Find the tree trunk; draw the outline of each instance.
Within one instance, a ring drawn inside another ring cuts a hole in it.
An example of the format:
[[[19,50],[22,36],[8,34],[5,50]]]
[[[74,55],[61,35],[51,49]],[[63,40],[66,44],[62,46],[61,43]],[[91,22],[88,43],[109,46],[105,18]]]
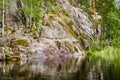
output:
[[[4,38],[4,0],[2,0],[2,35]]]
[[[95,2],[96,1],[92,0],[92,4],[93,8],[92,7],[93,11],[93,19],[96,19],[96,9]]]

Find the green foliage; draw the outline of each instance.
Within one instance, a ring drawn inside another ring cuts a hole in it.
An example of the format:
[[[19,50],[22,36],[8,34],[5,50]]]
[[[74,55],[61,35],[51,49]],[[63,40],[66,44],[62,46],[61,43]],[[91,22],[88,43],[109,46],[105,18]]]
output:
[[[99,52],[93,53],[92,55],[88,56],[87,56],[91,62],[92,64],[93,65],[89,65],[93,68],[94,68],[94,71],[98,71],[99,70],[100,71],[101,70],[103,75],[105,76],[106,75],[107,76],[108,76],[108,77],[108,79],[107,78],[106,76],[105,79],[106,77],[106,80],[115,80],[119,80],[120,78],[119,73],[120,75],[119,71],[120,73],[120,67],[119,69],[120,65],[120,56],[119,52],[120,54],[120,49],[116,49],[112,47],[107,47],[109,48],[106,48]],[[115,73],[115,77],[110,77],[111,76],[110,72],[113,73]],[[111,79],[112,78],[114,79]]]
[[[119,56],[120,58],[120,53],[119,55],[120,51],[120,48],[116,48],[108,46],[108,47],[105,48],[100,51],[96,51],[92,53],[91,57],[95,57],[100,58],[107,60],[112,60]]]
[[[119,47],[120,41],[120,35],[119,37],[120,33],[119,30],[120,32],[120,9],[117,5],[114,0],[106,0],[105,2],[104,0],[104,5],[102,6],[103,10],[104,11],[100,11],[99,12],[102,16],[103,17],[102,24],[100,24],[104,27],[102,28],[103,30],[103,35],[101,36],[105,36],[104,37],[103,41],[101,38],[101,42],[106,41],[104,42],[109,42],[109,44],[108,45],[119,48],[120,46]],[[98,10],[102,9],[100,8],[98,8]]]
[[[118,38],[120,34],[119,32],[120,26],[120,21],[119,14],[118,14],[114,12],[110,12],[109,14],[108,12],[107,18],[108,22],[107,20],[108,24],[107,22],[108,26],[107,28],[109,32],[107,35],[109,36],[107,37],[111,39]]]
[[[55,2],[57,1],[49,0],[45,0],[44,3],[47,8],[48,8],[48,12],[46,13],[51,13],[60,15],[59,14],[60,10],[61,12],[61,7],[58,5],[59,4]]]
[[[11,1],[7,0],[4,0],[4,9],[5,7],[4,12],[6,16],[6,10],[11,8],[11,5],[9,3],[13,1],[16,1],[14,0],[9,0]],[[1,0],[0,3],[0,22],[2,22],[2,18],[3,10],[3,1]]]
[[[101,46],[100,47],[96,41],[92,41],[90,45],[91,49],[87,51],[88,56],[89,55],[95,52],[96,51],[101,51],[103,48]]]
[[[27,26],[32,26],[36,28],[40,28],[40,24],[41,25],[43,20],[42,19],[44,15],[44,13],[45,13],[43,8],[42,7],[43,1],[41,0],[25,0],[23,1],[24,7],[25,8],[19,9],[23,11],[26,18],[26,22]]]
[[[2,2],[0,2],[0,23],[2,20],[2,15],[1,17],[2,11]]]
[[[115,0],[104,0],[106,1],[100,0],[96,0],[96,7],[97,11],[102,17],[102,24],[101,24],[103,28],[102,29],[103,33],[103,37],[104,35],[106,39],[111,39],[118,38],[118,36],[120,33],[119,34],[120,24],[120,10],[116,3],[115,4]]]
[[[91,43],[91,48],[94,50],[100,51],[101,49],[101,47],[97,45],[99,44],[95,41],[94,41],[92,42]]]
[[[118,48],[120,48],[119,44],[120,46],[120,10],[119,3],[116,3],[116,0],[94,0],[95,1],[95,4],[96,12],[102,17],[99,21],[98,19],[96,23],[94,20],[94,23],[97,24],[97,23],[101,25],[102,27],[102,34],[100,38],[99,39],[100,41],[98,45],[98,43],[93,41],[91,44],[91,50],[89,52],[99,51],[104,48],[108,46],[112,46]],[[82,0],[78,0],[82,6],[86,9],[88,14],[90,14],[89,9],[90,11],[90,7],[94,7],[92,6],[94,5],[90,4],[90,0]],[[92,2],[93,0],[91,0]]]
[[[118,39],[116,39],[112,40],[112,46],[117,47],[115,48],[120,48],[120,38]]]
[[[78,0],[78,3],[80,3],[80,7],[86,12],[90,15],[94,14],[93,13],[91,10],[91,7],[92,3],[91,5],[90,0]]]

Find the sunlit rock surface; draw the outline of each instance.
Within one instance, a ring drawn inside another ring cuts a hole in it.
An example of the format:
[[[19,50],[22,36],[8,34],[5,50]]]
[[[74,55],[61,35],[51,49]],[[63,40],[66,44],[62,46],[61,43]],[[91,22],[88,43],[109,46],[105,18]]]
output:
[[[60,2],[61,7],[65,8],[64,9],[69,11],[70,18],[71,18],[73,22],[75,22],[78,27],[78,29],[84,33],[84,36],[86,36],[91,39],[93,39],[92,33],[93,34],[94,33],[92,28],[92,24],[89,19],[88,16],[84,11],[77,7],[73,6],[69,3],[69,0],[58,0],[59,4]]]
[[[28,59],[34,58],[47,57],[51,57],[56,56],[54,57],[69,56],[77,56],[81,55],[85,53],[85,50],[89,49],[90,44],[89,44],[91,40],[94,40],[94,35],[93,37],[94,31],[92,28],[92,23],[89,18],[89,16],[78,7],[73,6],[70,2],[69,0],[55,0],[55,5],[52,0],[48,2],[53,5],[53,13],[52,10],[48,4],[43,4],[43,7],[45,12],[42,23],[39,30],[35,30],[34,27],[30,28],[29,27],[28,25],[26,28],[24,23],[23,25],[23,13],[22,15],[19,11],[19,8],[24,6],[19,6],[23,4],[21,0],[20,2],[10,1],[9,5],[14,5],[11,9],[7,8],[6,19],[7,23],[6,24],[5,38],[3,41],[3,38],[0,38],[0,42],[5,42],[5,45],[7,49],[7,54],[20,54],[20,56],[24,56],[24,58],[30,58]],[[3,48],[3,43],[0,43],[0,44]]]
[[[31,45],[27,48],[27,52],[25,54],[24,52],[20,54],[22,55],[20,56],[24,56],[20,58],[23,59],[27,59],[25,58],[31,59],[42,58],[42,57],[46,58],[57,57],[76,57],[84,54],[84,51],[82,50],[80,50],[79,46],[76,45],[77,41],[76,43],[71,41],[72,40],[66,39],[68,38],[62,39],[50,39],[43,38],[39,39],[31,39],[30,44]]]

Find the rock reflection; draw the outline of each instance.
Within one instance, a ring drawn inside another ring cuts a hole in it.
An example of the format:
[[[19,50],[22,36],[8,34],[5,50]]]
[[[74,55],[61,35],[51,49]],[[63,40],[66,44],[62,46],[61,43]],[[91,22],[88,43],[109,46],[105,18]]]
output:
[[[92,59],[94,60],[89,59],[84,56],[81,56],[77,58],[73,57],[69,57],[59,58],[58,57],[54,58],[48,58],[34,59],[22,62],[0,62],[0,80],[120,80],[120,65],[119,60],[113,61],[98,59]]]
[[[77,75],[77,73],[80,69],[82,63],[84,59],[84,57],[82,56],[78,58],[69,57],[63,58],[47,58],[35,59],[27,61],[21,62],[0,62],[0,80],[77,80],[77,78],[75,78]]]

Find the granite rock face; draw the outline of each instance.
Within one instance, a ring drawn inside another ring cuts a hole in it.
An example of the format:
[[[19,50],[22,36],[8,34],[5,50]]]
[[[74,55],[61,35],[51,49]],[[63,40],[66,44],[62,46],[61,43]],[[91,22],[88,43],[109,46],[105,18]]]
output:
[[[8,7],[6,10],[6,24],[4,25],[8,26],[6,28],[4,40],[2,39],[4,38],[0,38],[0,46],[3,47],[3,44],[2,44],[4,41],[8,49],[7,54],[20,54],[22,57],[31,59],[31,58],[50,57],[57,56],[59,57],[67,55],[68,56],[79,56],[79,54],[84,54],[86,49],[89,48],[90,45],[89,44],[91,40],[94,40],[94,35],[93,37],[94,31],[92,28],[92,23],[89,18],[87,14],[79,8],[71,4],[69,0],[55,0],[55,5],[52,0],[48,2],[53,5],[52,8],[49,8],[49,5],[45,4],[43,4],[43,8],[45,12],[44,14],[43,21],[42,25],[41,25],[39,30],[35,31],[34,28],[25,27],[24,20],[25,16],[19,11],[23,6],[22,0],[14,0],[9,2],[9,4],[13,6],[9,9]],[[36,37],[35,35],[37,35],[37,39]],[[56,10],[56,14],[55,12]]]

